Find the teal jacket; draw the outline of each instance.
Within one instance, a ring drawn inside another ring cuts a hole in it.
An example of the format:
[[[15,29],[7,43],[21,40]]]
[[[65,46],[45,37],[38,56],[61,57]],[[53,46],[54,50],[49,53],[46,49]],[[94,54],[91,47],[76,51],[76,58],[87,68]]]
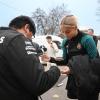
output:
[[[79,41],[81,45],[82,47],[83,45],[83,47],[86,51],[88,56],[89,56],[90,59],[96,58],[98,53],[95,42],[94,41],[92,36],[88,35],[84,35],[81,39],[81,41]],[[64,38],[62,42],[62,43],[63,57],[66,62],[67,59],[68,51],[65,45],[66,41],[67,43],[67,38]]]

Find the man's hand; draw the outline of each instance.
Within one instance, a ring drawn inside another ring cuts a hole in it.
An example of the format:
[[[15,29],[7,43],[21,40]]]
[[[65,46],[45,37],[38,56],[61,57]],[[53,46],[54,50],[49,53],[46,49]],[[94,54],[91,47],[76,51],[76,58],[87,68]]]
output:
[[[47,54],[43,54],[42,56],[41,54],[41,60],[47,62],[51,61],[50,60],[50,58]]]

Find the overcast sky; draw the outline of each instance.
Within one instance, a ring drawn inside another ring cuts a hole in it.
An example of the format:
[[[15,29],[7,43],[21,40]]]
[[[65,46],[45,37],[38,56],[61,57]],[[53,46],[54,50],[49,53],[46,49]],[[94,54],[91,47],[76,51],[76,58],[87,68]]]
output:
[[[15,17],[19,15],[27,15],[32,16],[32,12],[36,11],[34,10],[40,7],[42,9],[47,12],[51,9],[58,5],[60,6],[60,5],[64,3],[66,5],[67,9],[71,11],[71,13],[77,16],[78,18],[79,26],[88,27],[94,28],[95,32],[98,34],[100,34],[100,22],[96,20],[99,18],[96,15],[96,10],[98,6],[97,1],[98,0],[0,0],[0,26],[7,26],[10,20]]]

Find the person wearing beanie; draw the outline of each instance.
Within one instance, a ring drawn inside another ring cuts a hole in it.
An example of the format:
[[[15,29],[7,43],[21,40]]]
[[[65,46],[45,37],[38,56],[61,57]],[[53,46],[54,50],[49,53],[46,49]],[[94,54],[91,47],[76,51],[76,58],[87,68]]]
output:
[[[69,66],[69,68],[66,74],[68,74],[68,79],[66,88],[67,90],[67,96],[72,99],[85,100],[98,100],[98,94],[100,94],[96,91],[91,92],[93,93],[88,94],[86,90],[80,92],[80,91],[77,85],[78,83],[75,79],[75,78],[72,72],[73,72],[70,66],[71,65],[68,65],[69,61],[75,56],[80,55],[88,55],[89,59],[93,59],[97,57],[98,56],[97,53],[98,53],[97,50],[96,45],[92,37],[93,36],[88,35],[87,33],[81,32],[78,28],[78,26],[77,17],[73,15],[68,15],[63,17],[60,24],[60,28],[61,32],[65,37],[62,43],[63,55],[63,59],[59,60],[52,57],[47,56],[49,55],[45,55],[41,58],[45,61],[47,61],[55,63],[59,65],[67,65]],[[80,61],[79,63],[81,64]]]

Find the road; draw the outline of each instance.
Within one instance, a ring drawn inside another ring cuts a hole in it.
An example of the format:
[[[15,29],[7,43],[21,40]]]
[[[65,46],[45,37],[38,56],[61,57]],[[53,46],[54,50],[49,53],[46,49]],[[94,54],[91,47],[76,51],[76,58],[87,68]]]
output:
[[[69,99],[67,96],[67,92],[65,88],[66,86],[67,80],[67,76],[63,75],[59,78],[59,79],[57,83],[48,91],[41,96],[43,100],[78,100],[76,99]],[[57,87],[57,84],[61,82],[63,82],[63,85],[59,87]],[[99,95],[99,100],[100,100],[100,96]],[[40,98],[40,100],[41,100],[41,99]]]
[[[54,85],[55,86],[45,93],[46,93],[41,96],[43,100],[69,100],[66,96],[68,95],[66,95],[67,94],[67,91],[65,90],[66,82],[67,82],[67,78],[65,78],[65,76],[60,77],[59,81]],[[61,80],[63,80],[62,82],[63,82],[63,85],[59,87],[57,87],[57,84],[60,83]],[[64,78],[65,78],[65,79]],[[64,80],[63,79],[64,79]]]

